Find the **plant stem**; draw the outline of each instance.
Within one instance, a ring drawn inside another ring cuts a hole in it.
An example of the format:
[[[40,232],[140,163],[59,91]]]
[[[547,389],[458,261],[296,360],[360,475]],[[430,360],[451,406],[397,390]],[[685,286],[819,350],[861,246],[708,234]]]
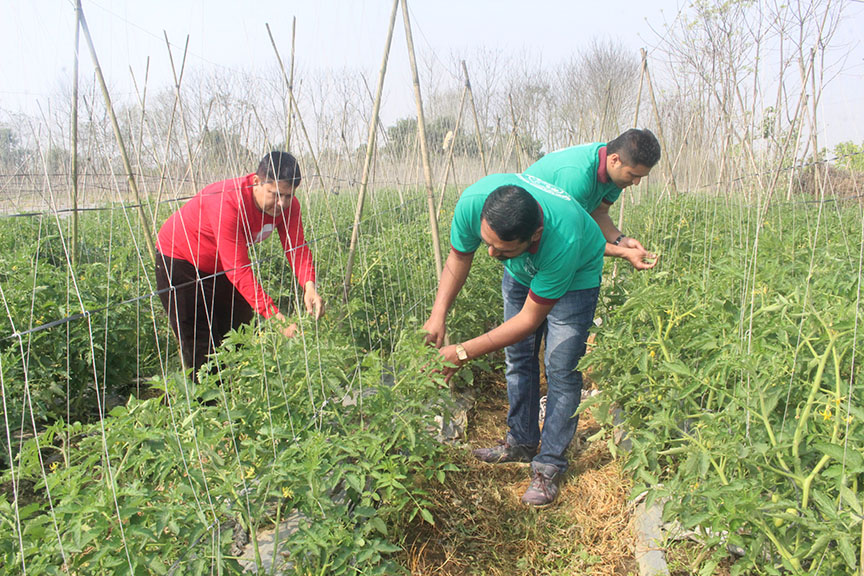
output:
[[[796,473],[801,474],[801,469],[800,450],[802,439],[815,399],[817,393],[820,388],[826,365],[837,337],[836,333],[835,335],[831,335],[825,351],[819,358],[819,362],[816,374],[810,388],[810,392],[803,410],[801,414],[793,436],[793,444],[792,448]]]

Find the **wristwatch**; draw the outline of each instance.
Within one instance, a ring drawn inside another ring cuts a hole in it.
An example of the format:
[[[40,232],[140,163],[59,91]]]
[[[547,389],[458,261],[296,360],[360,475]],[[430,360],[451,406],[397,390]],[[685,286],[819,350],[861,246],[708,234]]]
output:
[[[456,345],[456,349],[457,357],[460,362],[464,362],[468,360],[468,355],[463,345],[461,343]]]
[[[620,234],[612,244],[615,245],[619,245],[622,240],[626,237],[624,234]]]

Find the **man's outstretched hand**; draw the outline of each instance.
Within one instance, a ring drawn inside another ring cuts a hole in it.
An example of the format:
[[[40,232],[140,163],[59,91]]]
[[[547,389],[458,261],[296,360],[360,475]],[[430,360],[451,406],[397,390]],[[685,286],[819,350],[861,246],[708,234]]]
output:
[[[651,269],[655,267],[659,259],[657,255],[647,251],[639,241],[633,238],[626,237],[621,240],[619,245],[626,250],[623,257],[627,260],[638,270],[642,270]]]
[[[304,304],[307,312],[317,320],[323,316],[325,307],[323,299],[317,291],[315,285],[315,283],[310,281],[305,284],[304,291]]]
[[[280,323],[279,331],[287,338],[293,338],[296,334],[298,330],[298,327],[296,323],[292,323],[288,324],[285,316],[281,312],[277,312],[274,316]]]
[[[434,320],[431,316],[423,326],[423,330],[426,332],[425,339],[426,343],[436,348],[440,348],[443,344],[446,332],[446,325],[444,321]]]

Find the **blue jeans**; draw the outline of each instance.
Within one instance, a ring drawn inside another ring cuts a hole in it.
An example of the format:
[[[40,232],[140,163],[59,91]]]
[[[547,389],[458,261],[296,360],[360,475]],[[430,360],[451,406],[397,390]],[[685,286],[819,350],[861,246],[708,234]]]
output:
[[[512,444],[536,447],[540,443],[540,450],[533,462],[556,467],[562,475],[567,468],[566,452],[577,428],[578,418],[575,414],[581,400],[582,374],[576,368],[585,351],[588,332],[593,322],[599,292],[598,288],[569,291],[554,305],[546,319],[536,332],[521,341],[506,348],[506,375],[509,403],[508,424],[509,430],[508,441]],[[516,315],[522,308],[529,293],[529,288],[519,283],[505,270],[502,283],[505,321]],[[540,379],[539,354],[541,339],[546,336],[545,361],[548,392],[545,419],[541,437],[539,422]]]

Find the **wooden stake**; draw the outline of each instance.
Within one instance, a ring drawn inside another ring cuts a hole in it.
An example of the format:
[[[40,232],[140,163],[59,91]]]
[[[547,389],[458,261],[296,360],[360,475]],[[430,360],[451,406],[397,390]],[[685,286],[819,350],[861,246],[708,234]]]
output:
[[[285,143],[285,151],[291,151],[291,145],[292,126],[294,102],[293,88],[294,78],[294,69],[296,45],[296,15],[292,20],[292,29],[291,52],[289,75],[287,79],[287,87],[289,95],[288,104],[288,108]],[[268,35],[270,33],[268,25]],[[281,58],[279,61],[281,68]],[[273,40],[271,34],[271,42]]]
[[[343,294],[347,303],[350,290],[351,278],[359,234],[359,226],[362,215],[374,151],[377,127],[384,82],[397,12],[400,0],[394,0],[385,46],[383,60],[379,72],[379,80],[370,121],[368,138],[360,189],[358,196],[346,268]]]
[[[644,49],[642,51],[642,61],[640,73],[639,88],[638,86],[636,105],[632,127],[634,128],[638,128],[638,120],[640,109],[642,92],[646,69],[647,69],[647,55]],[[619,212],[617,226],[619,230],[623,229],[624,213],[624,207],[625,195],[620,198]]]
[[[647,56],[644,48],[642,51],[642,60],[639,85],[637,95],[636,105],[632,127],[638,129],[638,122],[643,84],[647,67]],[[624,214],[624,208],[626,199],[628,195],[622,195],[619,199],[619,211],[617,225],[619,230],[623,230]],[[617,259],[613,265],[612,278],[617,277],[618,265]]]
[[[445,163],[445,172],[441,187],[437,204],[436,215],[436,220],[440,213],[449,176],[450,170],[452,167],[455,173],[455,167],[453,167],[453,158],[456,141],[458,136],[468,87],[466,83],[461,96],[458,114],[454,129],[452,133],[453,135],[447,153],[447,159]]]
[[[669,162],[668,153],[664,140],[661,121],[659,113],[647,63],[647,53],[644,47],[641,51],[643,59],[643,72],[646,80],[651,101],[658,133],[658,139],[661,146],[662,155],[668,180],[672,193],[677,193],[677,190],[674,177],[671,170],[671,163]]]
[[[76,0],[75,10],[76,14],[76,24],[74,44],[74,55],[71,122],[71,145],[72,149],[71,162],[71,184],[72,226],[70,259],[72,268],[77,268],[79,237],[78,196],[78,107],[79,67],[79,49],[80,15],[81,7],[80,0]]]
[[[429,214],[431,238],[437,278],[440,280],[443,265],[437,221],[431,167],[425,124],[421,91],[409,15],[407,8],[407,0],[401,0],[407,47],[411,66],[417,111],[418,127],[418,134],[423,165],[425,183],[427,195],[427,205]]]
[[[511,116],[512,126],[512,140],[513,140],[516,153],[517,168],[517,172],[522,172],[522,164],[524,160],[524,151],[522,147],[518,132],[518,124],[515,112],[515,108],[512,99],[512,94],[508,94],[508,98]]]
[[[180,84],[182,80],[182,72],[185,67],[185,63],[188,51],[189,37],[187,34],[181,69],[181,75],[178,77],[174,63],[173,56],[169,41],[166,33],[163,29],[163,32],[168,52],[174,80],[176,95],[176,102],[179,109],[179,113],[187,149],[188,163],[188,168],[195,192],[199,191],[199,188],[193,164],[193,155],[189,136],[182,104],[182,100],[180,96]]]
[[[486,158],[483,143],[483,138],[477,113],[469,76],[466,64],[464,60],[461,61],[465,80],[465,86],[468,92],[468,96],[472,111],[479,154],[480,154],[484,175],[488,175],[488,171]]]
[[[100,67],[95,49],[83,11],[78,3],[78,9],[79,23],[88,45],[98,81],[100,86],[124,166],[129,186],[135,197],[143,234],[150,258],[155,262],[156,256],[155,245],[149,224],[145,214],[142,201],[123,140],[122,135],[111,101],[105,80]]]

